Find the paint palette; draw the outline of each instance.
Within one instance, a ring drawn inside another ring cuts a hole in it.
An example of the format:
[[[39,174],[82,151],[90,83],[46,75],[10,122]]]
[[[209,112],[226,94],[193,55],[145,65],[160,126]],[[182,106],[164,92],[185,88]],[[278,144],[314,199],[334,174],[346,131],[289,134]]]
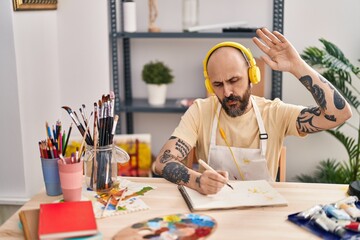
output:
[[[123,229],[116,234],[112,239],[119,240],[124,240],[129,239],[136,240],[145,239],[158,240],[173,239],[182,240],[189,239],[193,240],[200,239],[204,239],[211,235],[215,230],[217,225],[216,221],[212,218],[208,216],[200,214],[188,213],[190,214],[176,214],[168,215],[147,220],[147,221],[136,223],[128,227]]]

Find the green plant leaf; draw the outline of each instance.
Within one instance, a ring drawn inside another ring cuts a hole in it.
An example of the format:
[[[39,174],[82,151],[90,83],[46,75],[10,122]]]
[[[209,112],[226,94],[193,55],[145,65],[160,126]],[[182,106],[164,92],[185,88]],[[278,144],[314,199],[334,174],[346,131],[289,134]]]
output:
[[[145,83],[150,84],[168,84],[173,82],[173,75],[171,74],[172,70],[166,65],[162,62],[160,61],[152,61],[144,65],[142,72],[142,78]]]

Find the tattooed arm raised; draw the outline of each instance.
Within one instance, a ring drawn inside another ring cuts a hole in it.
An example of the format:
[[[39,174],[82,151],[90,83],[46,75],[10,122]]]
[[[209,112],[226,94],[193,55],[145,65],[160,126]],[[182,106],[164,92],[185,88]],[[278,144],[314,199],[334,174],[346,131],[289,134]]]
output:
[[[203,194],[213,194],[218,192],[226,184],[227,176],[227,172],[219,171],[222,176],[219,175],[209,170],[204,171],[202,174],[187,167],[184,163],[184,161],[188,155],[192,147],[184,141],[176,137],[170,137],[161,150],[155,162],[155,173],[160,175],[169,181],[178,184],[187,186],[198,191]]]
[[[289,72],[299,79],[302,84],[309,90],[317,104],[317,107],[306,108],[302,110],[297,119],[297,128],[299,133],[312,133],[336,127],[343,123],[352,116],[351,108],[344,98],[333,86],[333,85],[313,69],[303,60],[295,49],[287,39],[283,35],[276,31],[272,32],[265,28],[256,30],[259,38],[253,38],[254,42],[266,55],[261,58],[274,70]]]

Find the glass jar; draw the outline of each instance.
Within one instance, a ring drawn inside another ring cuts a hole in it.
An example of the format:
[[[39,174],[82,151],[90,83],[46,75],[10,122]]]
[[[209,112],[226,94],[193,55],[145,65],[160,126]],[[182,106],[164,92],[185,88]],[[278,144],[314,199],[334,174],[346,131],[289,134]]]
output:
[[[118,163],[123,164],[128,162],[130,158],[127,152],[115,145],[110,145],[98,147],[96,149],[96,154],[93,146],[87,146],[83,157],[84,163],[84,170],[85,180],[88,188],[94,191],[109,191],[112,187],[115,181],[116,181],[118,169],[117,168]]]
[[[182,22],[183,30],[187,31],[189,27],[197,26],[199,22],[198,20],[199,12],[199,1],[197,0],[182,0]]]

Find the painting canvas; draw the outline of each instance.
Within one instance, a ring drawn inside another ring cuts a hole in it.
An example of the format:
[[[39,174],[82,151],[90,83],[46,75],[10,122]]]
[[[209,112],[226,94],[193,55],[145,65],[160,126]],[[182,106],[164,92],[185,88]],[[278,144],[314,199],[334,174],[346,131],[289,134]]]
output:
[[[118,163],[118,176],[141,176],[146,177],[150,176],[152,159],[151,148],[151,134],[121,134],[115,135],[113,140],[115,145],[119,146],[122,149],[127,152],[130,157],[130,161],[124,164]],[[70,156],[71,154],[76,152],[76,148],[79,148],[81,144],[81,137],[73,137],[69,143],[66,151],[65,156]]]

